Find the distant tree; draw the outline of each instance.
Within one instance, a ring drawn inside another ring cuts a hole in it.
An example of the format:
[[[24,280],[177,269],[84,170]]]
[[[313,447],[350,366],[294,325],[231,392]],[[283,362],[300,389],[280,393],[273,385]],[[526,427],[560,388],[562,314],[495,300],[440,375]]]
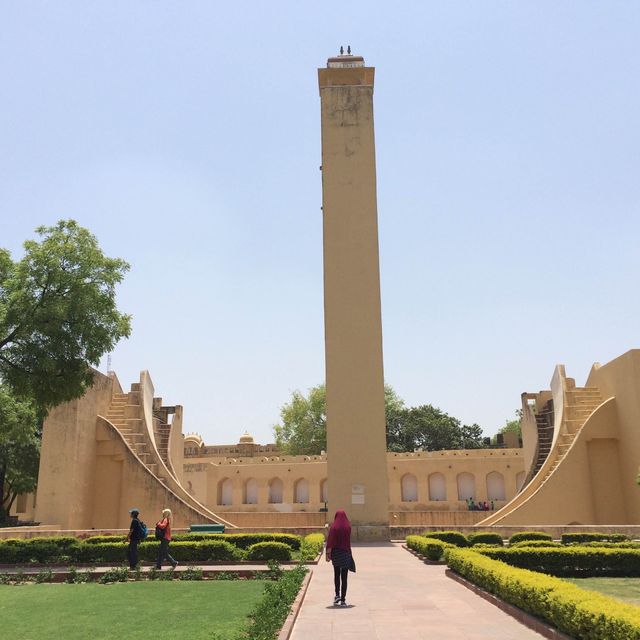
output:
[[[482,428],[477,424],[475,423],[471,425],[462,425],[460,429],[461,435],[461,449],[475,449],[482,448],[485,446]]]
[[[299,390],[293,391],[291,401],[281,408],[281,423],[273,427],[276,443],[279,449],[291,455],[316,455],[326,448],[326,389],[323,383],[310,389],[306,397]]]
[[[318,455],[322,450],[326,450],[326,388],[324,382],[310,389],[306,397],[299,390],[293,391],[291,400],[281,408],[281,422],[273,427],[276,443],[279,449],[291,455]],[[390,385],[385,385],[384,391],[385,401],[385,412],[388,420],[390,415],[403,408],[404,404]]]
[[[0,523],[5,522],[16,496],[21,493],[27,493],[34,490],[37,482],[40,441],[40,420],[35,406],[28,399],[17,399],[6,386],[0,384]]]
[[[111,350],[120,339],[130,334],[130,317],[119,313],[115,304],[115,287],[128,269],[128,264],[122,260],[105,257],[92,233],[71,220],[58,222],[54,227],[39,227],[36,231],[42,237],[40,242],[29,240],[24,243],[25,255],[14,264],[8,251],[0,249],[0,379],[20,397],[30,398],[40,407],[48,408],[82,395],[92,381],[91,365],[97,365],[102,355]]]
[[[389,385],[385,385],[385,403],[387,450],[396,452],[413,451],[419,448],[430,450],[473,448],[483,447],[481,428],[477,425],[461,426],[460,421],[430,405],[410,408],[405,407],[404,402]],[[325,385],[321,384],[311,389],[306,397],[298,391],[293,392],[291,401],[283,406],[281,412],[281,424],[274,426],[276,445],[283,451],[292,455],[315,455],[326,449],[326,396]]]
[[[404,408],[394,413],[387,425],[387,447],[389,451],[403,452],[419,449],[431,451],[442,450],[479,448],[483,447],[482,434],[482,429],[476,424],[470,426],[462,425],[458,419],[451,416],[431,405],[423,405],[418,407]]]
[[[516,418],[511,420],[506,420],[504,426],[497,432],[503,434],[510,432],[517,433],[519,438],[522,438],[521,426],[522,410],[520,409],[515,411]]]

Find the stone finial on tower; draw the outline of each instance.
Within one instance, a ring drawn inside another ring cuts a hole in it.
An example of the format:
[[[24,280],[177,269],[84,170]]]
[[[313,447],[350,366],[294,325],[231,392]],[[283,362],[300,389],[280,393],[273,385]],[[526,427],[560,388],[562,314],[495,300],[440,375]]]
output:
[[[334,57],[330,57],[327,62],[327,68],[345,68],[364,67],[364,57],[352,55],[351,46],[347,45],[347,54],[344,53],[344,47],[341,45],[339,55]]]

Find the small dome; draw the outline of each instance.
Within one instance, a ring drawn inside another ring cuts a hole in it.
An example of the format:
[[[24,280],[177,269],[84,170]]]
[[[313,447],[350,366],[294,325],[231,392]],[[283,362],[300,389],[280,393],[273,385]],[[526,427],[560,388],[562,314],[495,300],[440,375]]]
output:
[[[195,433],[190,433],[185,436],[184,437],[184,442],[185,444],[190,443],[195,444],[199,447],[202,446],[203,442],[202,438],[199,434]]]
[[[239,444],[254,444],[254,439],[252,435],[250,435],[246,430],[245,433],[241,436],[239,440]]]

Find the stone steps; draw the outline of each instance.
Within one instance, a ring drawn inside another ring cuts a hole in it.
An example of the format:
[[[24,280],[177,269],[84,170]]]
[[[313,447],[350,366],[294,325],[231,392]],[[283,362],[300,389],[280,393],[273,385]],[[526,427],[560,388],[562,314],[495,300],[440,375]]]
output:
[[[565,431],[558,436],[558,442],[556,446],[556,458],[546,472],[542,482],[545,483],[562,461],[571,447],[575,438],[589,417],[602,401],[601,395],[598,389],[585,387],[572,389],[565,392],[566,401],[563,425]]]

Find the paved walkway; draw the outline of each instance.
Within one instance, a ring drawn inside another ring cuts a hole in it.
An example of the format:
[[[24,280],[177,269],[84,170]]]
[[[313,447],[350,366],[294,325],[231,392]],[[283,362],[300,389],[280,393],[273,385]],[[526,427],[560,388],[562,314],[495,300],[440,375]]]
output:
[[[314,571],[307,593],[292,633],[291,640],[446,640],[520,640],[539,639],[543,636],[527,628],[508,615],[445,575],[445,566],[426,565],[396,543],[354,545],[353,553],[357,566],[357,574],[350,573],[347,597],[348,608],[333,607],[333,572],[331,564],[322,559]]]

